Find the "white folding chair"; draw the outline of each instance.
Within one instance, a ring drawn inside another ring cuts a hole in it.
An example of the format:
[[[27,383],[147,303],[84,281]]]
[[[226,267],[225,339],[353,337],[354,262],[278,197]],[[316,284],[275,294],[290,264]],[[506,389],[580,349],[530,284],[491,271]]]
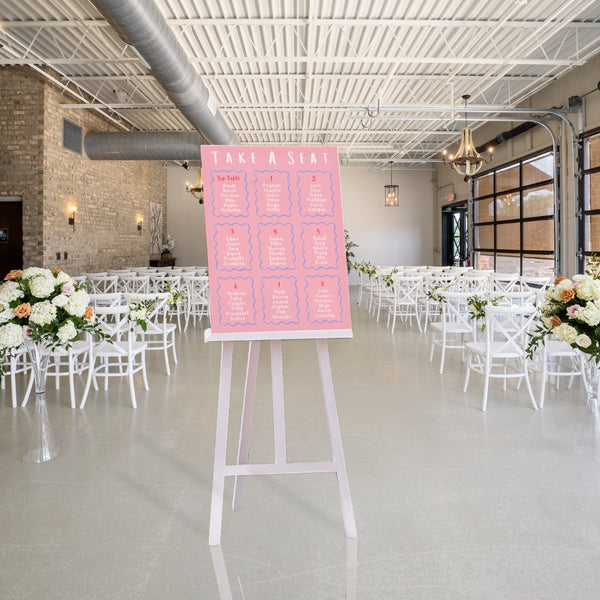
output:
[[[113,377],[127,377],[129,385],[132,407],[137,409],[134,378],[135,373],[141,373],[144,388],[147,392],[149,388],[147,377],[145,355],[146,343],[136,338],[137,325],[129,320],[130,309],[128,305],[119,305],[115,306],[96,306],[95,311],[99,323],[104,333],[109,336],[109,339],[96,341],[93,350],[93,361],[92,376],[88,380],[79,408],[84,408],[87,400],[91,382],[93,382],[94,389],[98,391],[97,378],[104,377],[104,390],[108,390],[108,378]]]
[[[502,378],[506,390],[506,380],[510,378],[518,378],[518,385],[524,378],[532,406],[537,410],[537,406],[530,382],[526,349],[528,338],[528,333],[537,315],[536,307],[530,305],[518,306],[500,306],[488,305],[485,310],[485,333],[483,341],[474,341],[466,344],[467,359],[466,364],[466,372],[463,391],[467,391],[471,371],[476,371],[484,376],[484,386],[482,404],[482,411],[486,411],[490,378]]]

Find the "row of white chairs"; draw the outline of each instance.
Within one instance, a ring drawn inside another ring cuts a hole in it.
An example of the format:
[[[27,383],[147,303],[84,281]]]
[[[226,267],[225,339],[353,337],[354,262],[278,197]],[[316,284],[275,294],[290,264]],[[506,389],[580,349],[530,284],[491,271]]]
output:
[[[391,275],[392,270],[383,270],[375,296],[378,302],[384,301],[376,309],[370,306],[370,311],[376,318],[383,305],[388,311],[387,325],[393,333],[398,317],[409,327],[416,323],[420,331],[425,332],[431,327],[429,361],[433,361],[436,350],[439,350],[439,373],[443,373],[447,351],[460,351],[465,363],[464,392],[468,389],[470,374],[476,372],[482,375],[484,382],[482,410],[486,410],[490,379],[502,378],[506,390],[506,379],[516,378],[519,384],[525,381],[529,397],[534,408],[538,407],[529,379],[530,370],[537,370],[541,377],[541,386],[538,398],[539,406],[543,408],[547,384],[552,380],[558,387],[561,377],[569,377],[569,388],[575,376],[583,376],[584,355],[565,342],[546,340],[534,364],[526,358],[526,347],[531,326],[538,316],[535,302],[551,282],[549,277],[524,278],[512,275],[486,273],[484,277],[473,271],[457,275],[440,272],[413,273],[398,269]],[[469,300],[475,297],[485,303],[483,320],[474,320]]]

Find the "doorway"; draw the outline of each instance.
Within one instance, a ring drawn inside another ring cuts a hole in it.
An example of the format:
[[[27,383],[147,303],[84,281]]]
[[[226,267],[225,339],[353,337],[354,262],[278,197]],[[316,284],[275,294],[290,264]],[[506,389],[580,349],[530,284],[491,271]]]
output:
[[[23,240],[22,217],[22,196],[0,196],[0,278],[3,278],[11,269],[23,269]]]
[[[453,205],[449,205],[442,208],[442,266],[467,266],[469,259],[468,255],[467,216],[467,202],[462,202]]]

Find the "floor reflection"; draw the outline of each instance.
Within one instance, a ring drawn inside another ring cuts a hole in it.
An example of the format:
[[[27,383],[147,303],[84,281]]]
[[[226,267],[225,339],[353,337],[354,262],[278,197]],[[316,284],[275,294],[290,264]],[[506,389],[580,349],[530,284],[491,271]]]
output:
[[[250,589],[253,585],[247,582],[247,578],[230,567],[229,572],[227,566],[222,546],[209,546],[219,593],[220,600],[234,600],[233,592],[240,593],[237,597],[243,600],[254,600],[259,596],[252,596]],[[347,538],[346,543],[345,572],[345,592],[341,589],[336,597],[345,600],[356,600],[357,596],[357,538]],[[303,590],[303,596],[315,598],[320,597],[318,591]],[[289,598],[289,591],[281,589],[279,595],[268,597],[285,599]],[[232,588],[232,581],[236,582]]]

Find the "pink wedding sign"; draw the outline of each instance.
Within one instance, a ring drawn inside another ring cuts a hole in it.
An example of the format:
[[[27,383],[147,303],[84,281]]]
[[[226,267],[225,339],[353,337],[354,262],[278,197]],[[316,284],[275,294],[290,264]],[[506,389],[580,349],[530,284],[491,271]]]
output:
[[[211,328],[213,333],[313,332],[351,329],[350,309],[337,149],[329,147],[202,146],[202,155],[210,292]]]

